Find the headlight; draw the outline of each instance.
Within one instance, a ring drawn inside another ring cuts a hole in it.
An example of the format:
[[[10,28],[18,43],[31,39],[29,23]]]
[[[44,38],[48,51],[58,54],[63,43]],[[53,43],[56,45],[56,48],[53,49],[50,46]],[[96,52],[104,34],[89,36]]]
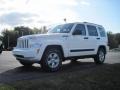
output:
[[[40,48],[42,45],[43,44],[35,43],[31,43],[30,46],[30,48]]]
[[[43,44],[36,43],[32,43],[31,45],[30,43],[30,48],[36,49],[35,50],[37,55],[39,53],[40,49],[40,48],[42,45]]]
[[[28,38],[31,40],[37,40],[37,37],[33,36]]]

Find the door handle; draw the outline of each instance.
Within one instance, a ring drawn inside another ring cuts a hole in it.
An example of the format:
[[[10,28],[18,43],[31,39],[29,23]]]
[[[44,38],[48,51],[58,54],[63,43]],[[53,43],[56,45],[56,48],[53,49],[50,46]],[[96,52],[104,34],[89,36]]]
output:
[[[84,37],[84,39],[88,39],[88,37]]]
[[[61,37],[70,37],[68,35],[64,35]]]
[[[98,40],[100,40],[100,38],[95,38]]]

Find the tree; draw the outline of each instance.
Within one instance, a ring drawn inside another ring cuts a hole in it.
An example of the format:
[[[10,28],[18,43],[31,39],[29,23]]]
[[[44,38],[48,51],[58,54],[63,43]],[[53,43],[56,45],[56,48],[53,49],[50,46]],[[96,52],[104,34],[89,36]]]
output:
[[[0,40],[2,41],[3,40],[3,36],[0,35]]]
[[[0,36],[0,39],[2,39],[5,49],[8,49],[12,47],[15,47],[17,43],[17,38],[22,37],[20,36],[35,34],[42,33],[46,33],[47,31],[46,26],[42,27],[44,28],[37,29],[39,28],[30,29],[29,27],[19,26],[20,27],[16,27],[12,30],[10,30],[6,29],[2,31],[2,36]]]
[[[33,33],[32,29],[28,28],[30,27],[19,26],[20,27],[16,27],[15,26],[14,31],[18,33],[18,37],[26,35],[34,34]]]
[[[7,29],[2,32],[3,38],[3,42],[5,50],[6,49],[10,49],[8,48],[15,47],[16,46],[17,38],[16,32],[15,32],[12,30],[7,30]]]
[[[47,33],[47,31],[48,31],[46,26],[43,26],[42,32],[43,31],[42,33]]]
[[[117,33],[115,36],[115,38],[120,46],[120,33]]]
[[[111,32],[109,32],[107,33],[108,37],[108,44],[110,48],[111,49],[119,47],[118,46],[118,41],[116,39],[116,35]]]
[[[39,29],[35,27],[32,29],[32,32],[35,34],[41,34],[42,32],[42,28]]]

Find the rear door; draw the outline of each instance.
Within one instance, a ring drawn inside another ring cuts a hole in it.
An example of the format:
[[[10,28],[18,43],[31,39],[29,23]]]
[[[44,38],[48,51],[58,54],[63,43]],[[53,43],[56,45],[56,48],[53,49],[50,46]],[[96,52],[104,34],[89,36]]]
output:
[[[88,41],[88,47],[89,49],[88,54],[96,54],[97,52],[98,45],[100,40],[100,37],[99,37],[97,29],[95,25],[87,24],[86,25],[87,30],[88,34],[88,38],[89,36]]]

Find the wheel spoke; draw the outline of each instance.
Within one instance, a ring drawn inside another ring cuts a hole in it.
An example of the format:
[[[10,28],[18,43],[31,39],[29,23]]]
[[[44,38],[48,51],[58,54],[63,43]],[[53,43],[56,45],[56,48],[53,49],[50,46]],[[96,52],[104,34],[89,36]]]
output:
[[[58,63],[59,61],[59,59],[55,59],[54,63],[55,62]]]
[[[48,63],[49,66],[51,64],[51,60],[49,60]]]
[[[53,56],[51,53],[49,56],[50,59],[54,57]]]
[[[58,59],[58,56],[57,56],[55,57],[54,58],[54,59]]]
[[[56,54],[54,54],[53,57],[55,59],[59,56]]]
[[[52,67],[53,69],[55,65],[53,61],[52,63]]]

